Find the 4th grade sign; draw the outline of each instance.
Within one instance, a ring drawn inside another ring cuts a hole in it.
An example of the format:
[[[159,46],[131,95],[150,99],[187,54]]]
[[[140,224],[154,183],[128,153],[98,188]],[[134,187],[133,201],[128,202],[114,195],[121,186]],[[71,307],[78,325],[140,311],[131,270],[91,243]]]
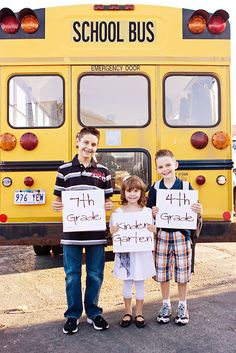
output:
[[[104,195],[104,191],[99,189],[95,190],[90,190],[66,191],[62,192],[63,214],[63,231],[66,232],[87,231],[106,230],[106,222],[104,204],[105,200]]]
[[[156,217],[156,226],[159,228],[185,229],[196,229],[197,223],[197,213],[191,210],[191,206],[193,203],[197,203],[198,197],[198,191],[194,190],[185,190],[163,189],[159,189],[157,192],[157,207],[160,209]]]
[[[148,224],[152,224],[153,222],[151,212],[148,214],[141,214],[141,212],[126,212],[128,213],[116,214],[113,215],[113,225],[117,225],[119,228],[118,232],[114,233],[112,237],[113,241],[113,252],[115,253],[146,251],[150,251],[154,250],[154,240],[153,233],[147,229]]]

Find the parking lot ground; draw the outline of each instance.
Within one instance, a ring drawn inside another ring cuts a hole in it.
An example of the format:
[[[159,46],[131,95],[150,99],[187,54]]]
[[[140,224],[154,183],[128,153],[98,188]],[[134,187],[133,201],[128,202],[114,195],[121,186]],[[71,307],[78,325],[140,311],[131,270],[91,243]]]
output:
[[[63,314],[66,308],[66,302],[64,290],[64,274],[62,264],[62,256],[46,258],[37,258],[30,247],[0,247],[0,352],[15,353],[59,353],[63,352],[130,353],[138,352],[157,353],[236,353],[236,243],[214,243],[212,244],[197,244],[196,255],[195,272],[189,288],[188,303],[190,314],[190,323],[182,328],[174,324],[174,313],[177,303],[177,289],[175,283],[171,285],[173,316],[169,324],[163,326],[156,323],[156,318],[161,302],[160,290],[158,284],[151,279],[146,282],[146,291],[144,313],[147,325],[144,329],[138,329],[133,325],[126,329],[119,328],[119,321],[123,315],[123,304],[121,291],[122,283],[113,278],[113,262],[106,263],[105,278],[100,297],[100,304],[104,310],[104,317],[109,321],[110,327],[108,331],[98,332],[86,323],[86,317],[82,316],[78,333],[72,336],[64,335],[62,329],[64,322]],[[85,279],[85,274],[83,274],[83,284]]]

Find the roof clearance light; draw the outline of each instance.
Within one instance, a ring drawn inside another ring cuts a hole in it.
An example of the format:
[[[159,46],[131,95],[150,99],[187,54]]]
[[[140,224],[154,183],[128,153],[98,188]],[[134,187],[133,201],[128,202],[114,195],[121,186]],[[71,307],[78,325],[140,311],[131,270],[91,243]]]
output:
[[[4,32],[8,34],[13,34],[17,32],[20,26],[19,20],[16,17],[13,11],[8,8],[3,8],[0,12],[0,25],[3,31]]]
[[[207,11],[203,10],[198,10],[194,12],[189,20],[188,24],[188,28],[191,33],[196,34],[202,33],[205,30],[207,22],[210,16]]]
[[[37,32],[37,31],[39,28],[39,21],[34,11],[28,8],[25,8],[20,11],[18,16],[20,21],[21,27],[24,32],[27,33],[31,34]]]
[[[213,34],[218,34],[224,32],[224,31],[226,27],[227,20],[229,19],[229,15],[226,11],[222,10],[217,10],[211,17],[208,23],[207,24],[208,30]]]
[[[135,9],[135,5],[130,4],[126,5],[120,5],[116,4],[108,5],[100,5],[102,4],[98,5],[98,4],[93,6],[94,10],[101,10],[99,11],[103,10],[106,11],[123,10],[128,11],[133,10]]]

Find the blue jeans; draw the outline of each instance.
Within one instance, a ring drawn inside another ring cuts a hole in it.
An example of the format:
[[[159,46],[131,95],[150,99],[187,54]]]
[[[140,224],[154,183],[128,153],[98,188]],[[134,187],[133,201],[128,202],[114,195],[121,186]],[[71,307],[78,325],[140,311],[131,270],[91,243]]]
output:
[[[66,292],[68,308],[64,315],[65,317],[80,318],[82,314],[83,310],[81,286],[82,264],[82,260],[83,246],[75,245],[63,245],[64,268],[66,276]],[[102,308],[98,307],[99,292],[103,281],[103,276],[105,257],[104,245],[91,245],[85,246],[86,254],[86,270],[87,274],[86,281],[86,286],[84,302],[85,310],[87,317],[92,318],[102,314]]]

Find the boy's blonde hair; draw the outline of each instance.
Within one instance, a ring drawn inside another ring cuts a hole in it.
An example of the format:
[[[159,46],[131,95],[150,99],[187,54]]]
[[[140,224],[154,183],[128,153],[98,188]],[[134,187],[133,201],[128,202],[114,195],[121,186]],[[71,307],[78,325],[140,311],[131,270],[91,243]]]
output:
[[[141,190],[141,195],[139,200],[138,201],[138,205],[142,207],[144,207],[146,202],[146,198],[145,194],[146,190],[146,186],[142,180],[142,179],[135,175],[131,175],[123,180],[123,182],[121,186],[121,204],[123,205],[127,204],[127,201],[125,197],[125,191],[131,191],[134,189]]]
[[[175,162],[176,160],[176,159],[172,151],[165,149],[160,149],[162,150],[158,150],[155,155],[155,162],[158,158],[165,157],[169,157],[173,159]]]

